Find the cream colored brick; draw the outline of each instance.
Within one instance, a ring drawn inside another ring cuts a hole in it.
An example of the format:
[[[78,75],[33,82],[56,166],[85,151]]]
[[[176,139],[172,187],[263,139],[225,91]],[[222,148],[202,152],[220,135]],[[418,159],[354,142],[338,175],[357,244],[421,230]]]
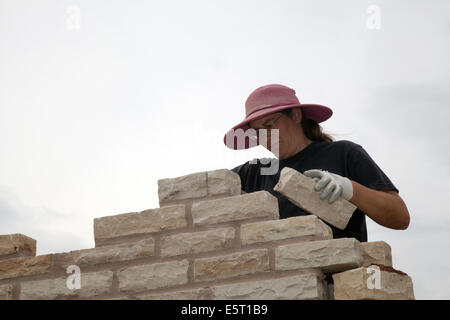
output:
[[[376,241],[372,242],[362,242],[361,244],[363,249],[363,253],[364,259],[363,266],[368,266],[372,264],[380,264],[385,266],[392,267],[392,262],[391,247],[386,242],[382,241]]]
[[[235,232],[234,228],[223,228],[200,232],[192,232],[172,235],[161,238],[161,257],[174,256],[184,254],[195,254],[203,252],[207,252],[229,248],[233,245],[233,241],[235,236]]]
[[[288,276],[269,280],[248,281],[212,287],[213,295],[213,299],[222,300],[294,300],[320,300],[327,299],[327,289],[325,283],[317,273],[313,272],[303,275]]]
[[[196,259],[194,262],[194,277],[196,281],[204,281],[228,278],[268,271],[269,269],[269,258],[267,249],[258,249],[254,250],[251,250],[224,255],[206,258]]]
[[[251,223],[242,225],[240,238],[243,245],[280,240],[292,238],[304,239],[306,241],[333,239],[331,228],[314,215],[309,215],[307,216],[292,217],[286,219],[266,221]]]
[[[5,255],[16,254],[21,254],[24,256],[35,256],[36,252],[36,240],[32,238],[26,236],[22,234],[15,234],[0,235],[0,256]]]
[[[212,296],[212,292],[210,288],[198,288],[194,289],[169,292],[157,294],[132,297],[137,300],[210,300]]]
[[[287,270],[311,268],[318,268],[325,272],[339,272],[350,269],[356,268],[361,266],[363,262],[363,253],[361,245],[355,238],[339,238],[341,239],[326,240],[298,243],[280,246],[275,251],[276,270]]]
[[[274,188],[274,191],[278,192],[290,200],[294,204],[299,207],[304,209],[310,213],[316,215],[321,219],[334,226],[342,230],[347,226],[348,222],[356,209],[356,206],[343,198],[339,198],[331,204],[328,203],[327,199],[320,199],[320,192],[316,192],[314,189],[315,181],[292,168],[284,167],[281,172],[279,181]]]
[[[371,266],[369,267],[363,267],[339,273],[333,275],[334,289],[334,296],[336,300],[414,300],[413,284],[411,278],[407,275],[380,270],[377,266]]]
[[[66,253],[55,254],[55,259],[60,267],[65,268],[70,265],[76,265],[80,266],[87,265],[93,265],[101,263],[110,263],[120,261],[124,261],[142,258],[145,257],[153,256],[155,251],[155,244],[154,239],[150,238],[133,242],[114,245],[111,245],[88,249],[73,251]]]
[[[137,292],[141,291],[185,284],[188,280],[187,275],[189,265],[188,260],[182,260],[180,261],[175,261],[142,265],[138,266],[129,267],[118,272],[117,274],[119,282],[119,290],[122,292]]]
[[[48,300],[63,299],[84,298],[95,297],[110,292],[113,276],[113,271],[104,271],[84,273],[81,269],[80,278],[80,288],[69,289],[67,282],[71,285],[73,285],[72,278],[76,274],[68,274],[67,277],[62,277],[54,279],[37,280],[22,282],[19,299],[24,300]]]
[[[44,273],[49,271],[51,267],[52,254],[47,254],[34,257],[22,257],[5,260],[0,261],[0,279],[13,278],[21,276],[25,276],[39,274]]]
[[[199,172],[174,178],[170,178],[162,179],[158,180],[158,193],[160,206],[168,202],[188,199],[205,197],[208,193],[207,182],[207,172]]]
[[[277,198],[266,191],[259,191],[253,193],[211,200],[195,202],[192,206],[192,215],[194,225],[202,225],[233,221],[251,218],[262,218],[267,217],[273,219],[278,219],[279,217]]]
[[[3,284],[5,285],[0,285],[0,300],[12,300],[12,296],[13,286],[12,284]]]
[[[179,228],[186,227],[187,223],[185,213],[185,205],[176,205],[159,208],[146,210],[140,212],[119,214],[112,216],[108,216],[94,219],[94,231],[95,239],[111,238],[121,236],[135,234],[150,233]]]
[[[241,191],[241,185],[240,176],[236,173],[227,169],[221,169],[217,170],[209,171],[207,173],[208,196],[223,195],[231,196],[240,195]]]

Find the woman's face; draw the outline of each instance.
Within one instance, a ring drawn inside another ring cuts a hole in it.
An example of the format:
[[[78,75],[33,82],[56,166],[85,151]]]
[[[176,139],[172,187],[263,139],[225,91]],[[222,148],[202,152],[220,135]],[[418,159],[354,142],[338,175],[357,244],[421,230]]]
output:
[[[267,129],[267,146],[263,146],[276,155],[280,160],[291,156],[298,152],[300,140],[304,138],[303,131],[300,124],[301,120],[301,112],[297,109],[293,109],[290,116],[282,113],[278,112],[250,122],[249,126],[257,131],[259,139],[262,132],[258,132],[258,129]],[[279,129],[279,138],[276,142],[276,135],[272,141],[271,129]],[[278,149],[279,155],[276,154],[276,148],[278,144]]]

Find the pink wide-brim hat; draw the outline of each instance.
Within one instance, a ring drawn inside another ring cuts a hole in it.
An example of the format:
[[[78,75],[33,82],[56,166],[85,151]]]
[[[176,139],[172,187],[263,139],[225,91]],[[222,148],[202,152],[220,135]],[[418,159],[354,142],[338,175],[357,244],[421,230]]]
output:
[[[227,147],[234,150],[247,149],[256,146],[256,137],[245,136],[245,144],[241,140],[239,144],[235,130],[242,129],[244,133],[249,129],[249,122],[259,119],[270,114],[291,108],[298,107],[302,108],[304,117],[314,120],[318,123],[325,121],[331,117],[333,112],[329,107],[317,104],[301,104],[296,95],[295,90],[280,84],[271,84],[257,88],[250,94],[245,103],[246,115],[245,119],[230,129],[224,136],[224,142]]]

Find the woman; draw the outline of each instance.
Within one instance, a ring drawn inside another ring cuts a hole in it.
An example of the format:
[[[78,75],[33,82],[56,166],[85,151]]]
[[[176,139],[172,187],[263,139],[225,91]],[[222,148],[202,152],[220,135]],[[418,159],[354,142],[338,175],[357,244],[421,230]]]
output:
[[[231,170],[240,174],[243,192],[252,192],[266,190],[278,198],[280,218],[285,218],[309,214],[272,189],[279,180],[281,169],[288,166],[316,180],[315,189],[323,200],[332,203],[339,197],[348,200],[357,207],[345,229],[341,230],[331,225],[334,238],[353,237],[362,242],[368,241],[365,214],[379,224],[388,228],[403,230],[409,226],[410,218],[408,210],[397,189],[389,179],[361,146],[350,141],[333,141],[332,137],[322,132],[319,124],[332,116],[332,110],[325,106],[314,104],[301,104],[292,89],[276,83],[258,88],[251,93],[246,102],[246,118],[227,133],[224,138],[225,145],[233,149],[245,149],[257,145],[261,138],[265,147],[278,157],[278,167],[274,174],[262,174],[263,169],[268,167],[268,163],[261,161],[249,161]]]

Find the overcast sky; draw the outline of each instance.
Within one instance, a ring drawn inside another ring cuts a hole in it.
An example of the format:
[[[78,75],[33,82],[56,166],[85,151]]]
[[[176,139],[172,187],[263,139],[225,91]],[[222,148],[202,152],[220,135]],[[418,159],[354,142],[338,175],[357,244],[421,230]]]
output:
[[[222,143],[225,132],[244,118],[244,102],[256,87],[273,83],[283,84],[295,89],[300,102],[328,105],[335,114],[321,126],[338,140],[349,140],[362,145],[397,187],[411,214],[411,225],[404,231],[387,229],[368,219],[369,241],[383,240],[391,245],[394,267],[412,276],[416,299],[450,299],[450,211],[448,202],[450,174],[450,105],[450,4],[449,0],[435,1],[326,0],[296,1],[122,1],[0,0],[0,234],[22,233],[37,239],[37,254],[54,253],[94,247],[93,218],[158,207],[157,180],[202,171],[233,167],[256,157],[274,156],[260,147],[241,151],[228,150]]]

